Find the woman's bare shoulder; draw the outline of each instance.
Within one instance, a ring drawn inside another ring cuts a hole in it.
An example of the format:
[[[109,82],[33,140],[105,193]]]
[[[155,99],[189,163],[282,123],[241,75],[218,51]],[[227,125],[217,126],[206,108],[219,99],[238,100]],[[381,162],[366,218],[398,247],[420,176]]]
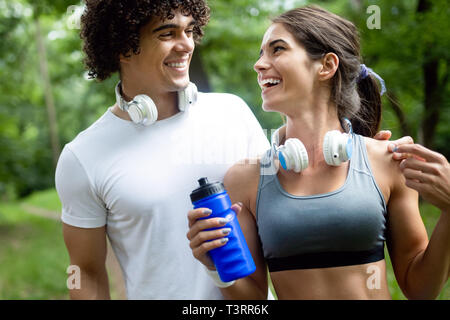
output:
[[[371,161],[378,166],[383,166],[387,168],[385,169],[390,169],[397,170],[400,162],[396,160],[394,160],[392,156],[393,154],[388,150],[388,146],[391,142],[388,140],[378,140],[366,137],[363,138],[365,142],[368,155]]]
[[[388,145],[392,142],[385,140],[378,140],[366,137],[364,138],[371,168],[374,175],[375,179],[382,190],[386,200],[388,201],[395,184],[401,179],[401,173],[399,165],[400,161],[392,159],[393,154],[388,149]]]
[[[260,163],[259,159],[246,159],[238,162],[229,168],[225,175],[224,180],[224,184],[232,187],[243,186],[247,186],[252,185],[256,180],[256,184],[259,180],[260,168]]]
[[[224,177],[224,185],[228,192],[233,203],[240,201],[250,209],[253,207],[256,200],[256,195],[259,181],[260,171],[260,163],[259,159],[247,159],[240,161],[229,168]]]

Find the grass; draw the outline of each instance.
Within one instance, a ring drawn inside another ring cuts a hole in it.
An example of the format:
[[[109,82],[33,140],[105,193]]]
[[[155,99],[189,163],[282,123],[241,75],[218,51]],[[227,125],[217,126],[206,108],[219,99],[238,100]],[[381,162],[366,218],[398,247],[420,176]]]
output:
[[[54,188],[48,190],[36,192],[26,198],[23,202],[27,204],[35,207],[53,211],[57,212],[61,212],[61,204],[58,196]]]
[[[60,222],[54,220],[38,217],[25,212],[18,203],[0,203],[0,299],[68,299],[66,284],[67,275],[66,270],[69,264],[69,258],[63,242]]]
[[[24,205],[52,211],[60,212],[61,208],[58,197],[54,189],[45,191],[37,192],[20,202],[0,203],[0,299],[69,299],[66,284],[67,277],[66,270],[69,265],[69,258],[63,241],[60,221],[41,217],[31,214],[24,209]],[[440,216],[440,211],[429,204],[421,204],[422,217],[429,236],[430,236]],[[400,300],[405,298],[395,279],[389,257],[386,252],[388,285],[393,299]],[[449,280],[437,299],[443,300],[450,300],[450,281]],[[111,292],[113,299],[115,294]]]

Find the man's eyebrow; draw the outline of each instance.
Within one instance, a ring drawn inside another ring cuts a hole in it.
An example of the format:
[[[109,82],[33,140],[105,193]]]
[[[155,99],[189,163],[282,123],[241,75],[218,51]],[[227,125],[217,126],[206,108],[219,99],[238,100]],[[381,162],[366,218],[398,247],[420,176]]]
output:
[[[287,44],[287,42],[282,39],[278,39],[274,40],[269,43],[269,47],[275,46],[274,45],[278,42],[284,42],[282,43]],[[263,50],[261,49],[259,54],[260,58],[263,52]]]
[[[172,24],[168,23],[170,24],[164,24],[158,27],[151,31],[153,32],[151,33],[155,33],[159,31],[167,29],[171,29],[176,28],[174,29],[180,28],[180,25],[176,24]],[[188,27],[191,26],[196,25],[195,20],[192,20],[188,25]]]

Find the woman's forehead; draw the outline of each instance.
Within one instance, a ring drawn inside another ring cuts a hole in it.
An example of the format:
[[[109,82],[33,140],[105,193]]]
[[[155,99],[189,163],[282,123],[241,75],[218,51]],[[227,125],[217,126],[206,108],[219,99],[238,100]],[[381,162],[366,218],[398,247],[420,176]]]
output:
[[[261,46],[263,47],[264,46],[275,40],[280,39],[285,40],[283,41],[288,41],[292,39],[292,35],[287,30],[284,26],[283,24],[277,23],[272,23],[268,28],[265,33],[263,37]]]

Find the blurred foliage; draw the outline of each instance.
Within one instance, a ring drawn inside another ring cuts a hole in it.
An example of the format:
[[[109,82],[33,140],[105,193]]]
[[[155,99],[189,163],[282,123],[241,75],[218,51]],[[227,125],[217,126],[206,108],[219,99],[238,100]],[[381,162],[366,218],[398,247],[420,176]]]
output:
[[[393,96],[399,103],[408,128],[403,132],[389,100],[385,96],[383,100],[384,106],[384,128],[391,129],[397,137],[404,133],[413,136],[416,142],[423,143],[423,131],[425,126],[430,124],[424,123],[426,111],[424,107],[425,96],[424,67],[426,63],[434,62],[438,63],[437,86],[437,92],[432,93],[437,102],[440,113],[440,117],[433,140],[428,146],[450,157],[450,147],[447,142],[450,136],[450,128],[448,124],[450,120],[450,83],[448,79],[449,75],[450,53],[450,7],[447,0],[421,0],[430,4],[430,9],[424,12],[418,12],[418,1],[395,1],[381,0],[379,1],[363,1],[359,9],[347,10],[347,17],[356,24],[361,32],[361,45],[364,61],[386,80],[388,95]],[[366,18],[369,14],[364,14],[365,10],[370,4],[377,4],[381,9],[381,29],[369,30],[366,26]]]
[[[448,72],[450,57],[449,19],[450,11],[447,0],[430,0],[431,9],[422,13],[417,12],[418,0],[373,1],[357,0],[300,1],[289,0],[210,0],[211,20],[200,48],[208,79],[214,91],[235,93],[243,98],[250,106],[264,128],[273,129],[283,123],[279,114],[262,112],[260,92],[253,67],[258,57],[261,39],[272,17],[288,9],[310,3],[314,3],[351,20],[357,25],[361,33],[364,62],[384,78],[389,91],[399,104],[410,133],[417,140],[420,136],[424,115],[424,83],[423,64],[430,60],[438,61],[438,74],[441,85],[440,116],[433,144],[437,150],[449,157],[450,116]],[[39,19],[45,41],[49,71],[57,113],[60,140],[62,145],[68,142],[105,112],[106,108],[114,103],[113,90],[117,75],[101,83],[87,79],[82,60],[81,42],[78,29],[73,26],[73,5],[82,6],[76,0],[0,0],[0,198],[22,197],[36,190],[45,189],[54,185],[54,172],[43,86],[40,73],[36,42],[36,19]],[[392,130],[395,138],[403,133],[399,120],[388,99],[384,98],[383,128]],[[366,20],[371,15],[365,12],[370,3],[381,7],[381,29],[368,30]]]
[[[62,145],[72,140],[78,132],[84,129],[104,112],[105,107],[114,103],[114,97],[108,94],[114,82],[113,78],[102,84],[87,80],[82,61],[81,42],[79,38],[79,30],[70,28],[68,9],[72,1],[12,1],[0,0],[0,76],[2,80],[0,84],[0,197],[24,196],[35,190],[45,189],[54,185],[54,172],[42,82],[40,74],[35,35],[35,19],[39,19],[44,33],[50,77],[53,87],[53,95],[56,103],[60,138]]]

